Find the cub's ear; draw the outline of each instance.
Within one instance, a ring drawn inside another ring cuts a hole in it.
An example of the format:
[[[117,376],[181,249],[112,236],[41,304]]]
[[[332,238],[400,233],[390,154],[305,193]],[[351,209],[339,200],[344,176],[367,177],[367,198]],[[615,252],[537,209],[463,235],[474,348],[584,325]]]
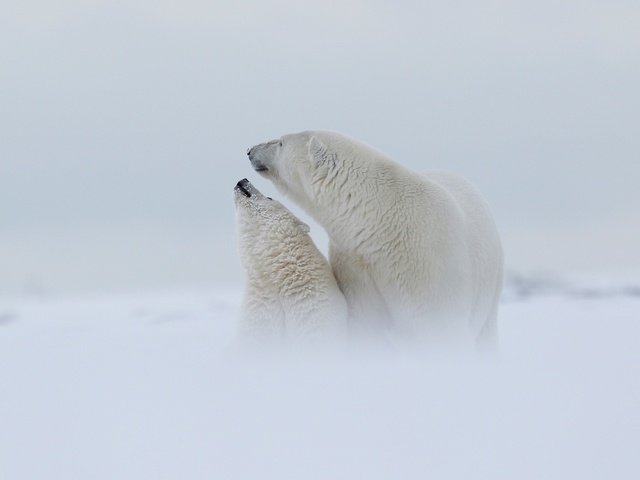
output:
[[[307,234],[310,232],[310,228],[307,224],[296,218],[296,224],[302,233]]]
[[[309,156],[313,159],[319,164],[324,164],[332,166],[335,164],[337,157],[334,153],[330,153],[324,143],[315,136],[312,136],[309,142],[308,151],[309,149]]]

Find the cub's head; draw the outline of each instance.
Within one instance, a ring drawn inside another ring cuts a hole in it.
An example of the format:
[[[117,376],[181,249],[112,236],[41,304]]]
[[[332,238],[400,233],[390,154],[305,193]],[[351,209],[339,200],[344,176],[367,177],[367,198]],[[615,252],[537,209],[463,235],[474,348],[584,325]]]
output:
[[[241,179],[234,188],[234,196],[241,242],[247,246],[251,245],[252,249],[259,248],[274,248],[273,241],[281,242],[285,239],[309,232],[309,227],[295,216],[283,204],[264,195],[246,179]]]
[[[323,195],[331,195],[330,188],[326,180],[335,178],[337,173],[343,169],[342,160],[336,152],[345,153],[348,149],[343,145],[346,139],[336,134],[325,132],[304,132],[300,133],[285,135],[277,139],[256,145],[248,149],[247,154],[254,170],[273,182],[276,187],[283,193],[291,197],[302,206],[307,209],[313,205],[317,205]]]

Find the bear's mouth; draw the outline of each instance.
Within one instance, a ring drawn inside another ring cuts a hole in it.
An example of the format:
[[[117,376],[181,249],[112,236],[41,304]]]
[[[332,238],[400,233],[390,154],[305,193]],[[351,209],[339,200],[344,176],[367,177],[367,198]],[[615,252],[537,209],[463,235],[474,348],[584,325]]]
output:
[[[247,179],[241,179],[237,184],[235,188],[238,191],[243,195],[248,198],[252,197],[251,196],[251,193],[247,190],[246,185],[250,184],[249,183]]]
[[[252,168],[257,172],[265,172],[268,170],[267,166],[258,159],[249,154],[249,157]]]

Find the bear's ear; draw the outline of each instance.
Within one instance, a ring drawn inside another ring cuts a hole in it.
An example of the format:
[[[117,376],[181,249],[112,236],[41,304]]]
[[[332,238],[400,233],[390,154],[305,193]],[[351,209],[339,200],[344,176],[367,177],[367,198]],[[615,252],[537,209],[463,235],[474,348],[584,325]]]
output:
[[[310,227],[305,223],[301,221],[299,223],[299,227],[304,234],[308,234],[310,231]]]
[[[308,225],[292,214],[291,213],[290,217],[293,221],[294,226],[301,232],[304,234],[308,234],[310,232],[310,228]]]
[[[325,146],[316,136],[312,136],[309,142],[309,147],[308,145],[309,153],[310,157],[317,159],[320,159],[326,155],[327,150]]]
[[[332,166],[335,165],[336,159],[337,158],[335,154],[328,152],[327,148],[324,143],[315,136],[312,136],[309,142],[309,156],[318,164],[327,164]]]

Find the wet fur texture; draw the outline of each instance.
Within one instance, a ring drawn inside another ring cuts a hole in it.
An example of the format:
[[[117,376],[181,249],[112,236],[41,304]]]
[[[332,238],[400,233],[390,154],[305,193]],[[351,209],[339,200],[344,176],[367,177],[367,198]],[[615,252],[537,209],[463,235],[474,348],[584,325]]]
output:
[[[301,344],[314,344],[339,341],[346,336],[347,320],[347,309],[346,302],[336,283],[330,265],[316,247],[309,235],[309,228],[280,203],[261,194],[254,186],[247,182],[243,189],[252,195],[248,197],[236,187],[235,193],[240,255],[246,275],[246,287],[239,328],[239,334],[242,342],[262,345],[285,346]]]

